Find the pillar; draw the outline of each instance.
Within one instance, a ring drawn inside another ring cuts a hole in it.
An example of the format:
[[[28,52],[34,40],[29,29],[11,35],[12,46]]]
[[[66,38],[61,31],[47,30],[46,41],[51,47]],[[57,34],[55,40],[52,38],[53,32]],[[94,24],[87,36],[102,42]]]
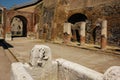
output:
[[[1,23],[1,27],[3,30],[2,34],[2,38],[5,38],[5,11],[6,9],[5,8],[1,8],[2,12]]]
[[[85,32],[86,22],[80,22],[80,44],[83,45],[85,44]]]
[[[46,42],[47,39],[48,29],[48,24],[46,22],[43,26],[43,38]]]
[[[74,29],[72,33],[74,33],[72,35],[73,41],[76,41],[77,40],[76,35],[76,31]]]
[[[101,49],[106,49],[107,43],[107,20],[103,20],[102,23],[101,36]]]
[[[57,31],[56,32],[57,28],[56,29],[57,25],[56,22],[53,22],[52,25],[52,32],[51,39],[54,41],[56,37]]]
[[[71,41],[71,23],[64,23],[63,31],[64,35],[64,43],[67,44]]]
[[[35,31],[35,38],[38,39],[39,39],[39,28],[38,24],[39,26],[38,22],[35,26],[34,33]]]

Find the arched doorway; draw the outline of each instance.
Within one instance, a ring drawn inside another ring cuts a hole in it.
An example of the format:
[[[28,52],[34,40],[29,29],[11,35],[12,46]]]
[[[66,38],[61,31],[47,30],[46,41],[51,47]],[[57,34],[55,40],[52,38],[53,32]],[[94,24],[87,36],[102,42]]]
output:
[[[16,16],[14,16],[11,21],[11,28],[12,36],[15,37],[26,37],[27,35],[27,20],[24,16],[18,15]]]
[[[78,41],[79,43],[80,39],[80,34],[79,33],[80,29],[79,22],[84,22],[88,19],[87,18],[84,14],[78,13],[71,15],[68,19],[68,23],[69,21],[72,25],[72,38],[73,36],[72,41]]]

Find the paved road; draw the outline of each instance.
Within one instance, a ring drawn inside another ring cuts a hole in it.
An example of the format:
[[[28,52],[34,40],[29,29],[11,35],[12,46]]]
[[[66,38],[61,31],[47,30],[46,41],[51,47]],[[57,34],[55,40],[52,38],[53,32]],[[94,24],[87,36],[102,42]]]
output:
[[[107,69],[111,66],[119,65],[120,67],[120,55],[117,55],[106,53],[99,51],[93,51],[79,48],[62,45],[49,43],[41,43],[41,41],[35,40],[30,40],[19,38],[21,39],[14,39],[14,41],[10,41],[9,43],[14,46],[14,47],[13,51],[17,53],[14,54],[22,61],[25,62],[29,62],[29,53],[32,48],[35,44],[43,44],[49,46],[51,48],[52,52],[53,59],[59,58],[63,58],[69,60],[73,62],[75,62],[79,64],[90,68],[103,73]]]
[[[7,56],[6,56],[4,51],[2,47],[0,45],[0,80],[10,80],[10,64],[11,64]]]
[[[3,39],[0,39],[0,80],[10,80],[10,74],[11,64],[12,62],[16,62],[15,58],[11,55],[7,48],[7,46],[6,46],[7,44],[10,48],[11,46],[10,45],[6,43]],[[6,45],[5,45],[5,44],[6,44]]]

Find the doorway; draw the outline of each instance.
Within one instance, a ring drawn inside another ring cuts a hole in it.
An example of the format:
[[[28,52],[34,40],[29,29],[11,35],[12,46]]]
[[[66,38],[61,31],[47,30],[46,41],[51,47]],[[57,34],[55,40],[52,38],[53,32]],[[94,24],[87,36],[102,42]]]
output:
[[[27,35],[27,20],[24,16],[18,15],[16,16],[14,16],[11,21],[11,28],[12,36],[15,37],[26,37]]]
[[[70,16],[68,19],[68,22],[72,24],[72,36],[74,36],[74,38],[72,39],[71,40],[75,41],[76,40],[77,42],[80,42],[80,33],[79,32],[80,31],[80,26],[79,25],[78,22],[83,22],[83,21],[85,22],[87,20],[87,17],[84,14],[81,14],[81,13],[77,13]],[[75,38],[75,39],[74,38]]]

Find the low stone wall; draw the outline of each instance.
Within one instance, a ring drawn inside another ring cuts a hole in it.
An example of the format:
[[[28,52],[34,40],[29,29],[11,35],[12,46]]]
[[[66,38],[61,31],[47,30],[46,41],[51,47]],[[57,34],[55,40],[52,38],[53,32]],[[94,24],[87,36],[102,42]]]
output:
[[[30,67],[27,67],[26,69],[32,77],[34,80],[59,80],[57,74],[58,76],[58,69],[57,62],[56,61],[52,61],[52,64],[50,65],[45,68],[41,67],[43,68],[38,67],[34,68]]]
[[[31,67],[31,66],[27,64],[28,65],[25,65],[19,62],[18,63],[14,63],[12,64],[11,73],[11,80],[119,80],[120,78],[120,66],[114,66],[110,68],[103,74],[88,68],[78,64],[62,59],[57,59],[56,61],[52,61],[52,65],[46,68],[42,68],[36,67],[38,68]]]
[[[33,80],[33,78],[31,76],[26,70],[24,66],[21,62],[17,62],[19,63],[12,63],[11,68],[11,80]]]
[[[95,71],[83,66],[69,61],[62,59],[57,59],[56,61],[58,62],[59,68],[58,67],[59,80],[103,80],[103,74],[100,73]]]
[[[114,66],[108,69],[105,73],[106,74],[103,74],[88,68],[83,66],[76,63],[71,62],[63,59],[57,59],[54,61],[52,61],[51,52],[50,48],[48,46],[42,45],[35,45],[31,51],[30,54],[30,63],[22,64],[21,62],[15,63],[14,62],[11,66],[11,80],[120,80],[120,66]]]

